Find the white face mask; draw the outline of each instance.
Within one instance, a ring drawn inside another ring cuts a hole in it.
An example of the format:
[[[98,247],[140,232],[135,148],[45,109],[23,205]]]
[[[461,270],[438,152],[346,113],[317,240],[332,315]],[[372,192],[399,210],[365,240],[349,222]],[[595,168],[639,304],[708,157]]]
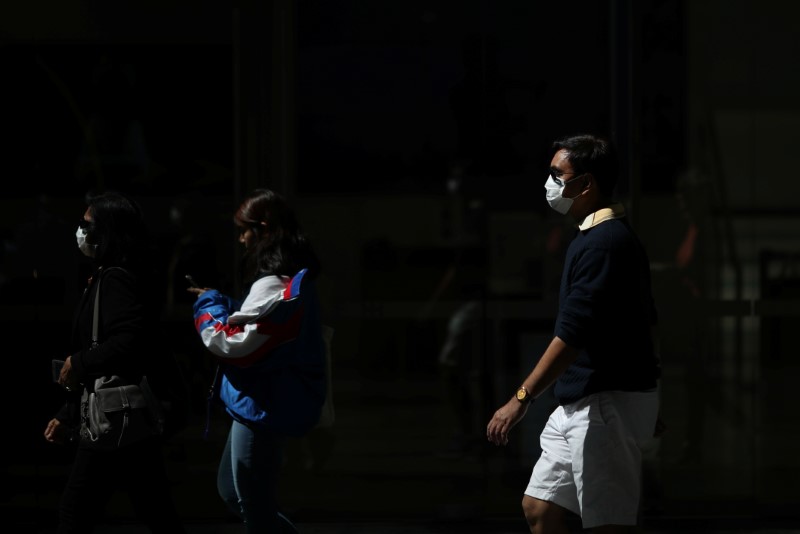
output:
[[[559,185],[550,174],[545,185],[547,202],[556,211],[564,215],[568,213],[573,201],[580,193],[574,197],[570,198],[566,198],[562,196],[566,184]]]
[[[83,254],[89,257],[93,258],[96,252],[97,246],[96,244],[90,244],[86,242],[86,238],[87,234],[86,229],[78,227],[76,234],[76,238],[78,247]]]

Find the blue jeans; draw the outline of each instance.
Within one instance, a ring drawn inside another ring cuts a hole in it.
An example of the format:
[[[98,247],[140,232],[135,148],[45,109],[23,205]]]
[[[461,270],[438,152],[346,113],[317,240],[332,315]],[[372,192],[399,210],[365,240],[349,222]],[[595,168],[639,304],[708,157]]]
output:
[[[284,438],[261,428],[247,426],[234,420],[232,424],[218,470],[217,485],[219,494],[230,510],[244,521],[248,534],[262,534],[280,532],[281,519],[278,514],[277,496],[276,492],[282,460],[283,444]]]

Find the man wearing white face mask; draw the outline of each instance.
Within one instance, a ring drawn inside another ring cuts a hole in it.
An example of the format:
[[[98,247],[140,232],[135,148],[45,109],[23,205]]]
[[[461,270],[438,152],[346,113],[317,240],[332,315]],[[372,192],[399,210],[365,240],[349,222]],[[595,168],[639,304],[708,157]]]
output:
[[[658,418],[658,379],[661,373],[652,332],[658,319],[651,292],[649,262],[644,249],[626,219],[624,207],[612,200],[619,167],[614,147],[609,141],[589,134],[565,138],[554,143],[549,176],[545,185],[547,202],[555,210],[577,220],[577,232],[567,251],[561,283],[558,315],[551,343],[510,400],[496,411],[487,428],[487,439],[497,445],[507,444],[509,430],[523,418],[531,402],[553,384],[559,406],[552,413],[540,437],[542,451],[523,496],[522,506],[532,534],[565,532],[564,513],[570,511],[581,516],[584,528],[599,532],[628,532],[638,521],[641,478],[641,446],[655,434]]]

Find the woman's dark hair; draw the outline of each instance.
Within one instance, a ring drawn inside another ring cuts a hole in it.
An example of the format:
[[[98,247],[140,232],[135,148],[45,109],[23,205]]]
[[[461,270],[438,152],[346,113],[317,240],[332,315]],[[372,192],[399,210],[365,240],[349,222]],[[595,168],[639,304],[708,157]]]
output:
[[[554,142],[552,146],[552,155],[562,149],[567,152],[567,159],[577,173],[592,173],[601,192],[608,197],[612,197],[616,186],[619,169],[617,153],[613,144],[609,139],[593,135],[583,134],[563,138]]]
[[[315,277],[320,271],[320,262],[298,222],[295,214],[282,195],[267,189],[256,189],[241,204],[234,216],[234,222],[241,228],[251,228],[257,237],[257,244],[246,252],[244,259],[243,276],[245,283],[249,284],[257,278],[266,275],[293,276],[302,269],[307,268],[309,277]]]
[[[89,235],[92,243],[98,244],[94,258],[98,265],[107,266],[115,265],[132,267],[144,260],[148,232],[139,205],[132,199],[118,192],[111,191],[87,197],[88,208],[93,220]]]

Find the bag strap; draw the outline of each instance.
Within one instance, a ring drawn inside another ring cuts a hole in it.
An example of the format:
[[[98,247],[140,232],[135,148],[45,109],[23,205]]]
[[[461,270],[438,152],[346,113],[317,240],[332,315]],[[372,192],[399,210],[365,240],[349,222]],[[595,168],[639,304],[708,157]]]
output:
[[[99,343],[99,315],[100,293],[101,283],[103,272],[103,267],[99,267],[97,275],[97,285],[94,302],[93,311],[92,339],[91,346],[96,347]],[[105,272],[116,269],[126,272],[122,267],[109,267]]]
[[[206,418],[203,435],[204,439],[208,440],[210,434],[211,414],[215,399],[218,394],[218,390],[220,377],[220,364],[217,364],[213,380],[210,387],[207,395]]]
[[[93,309],[92,341],[90,346],[94,347],[98,345],[98,330],[99,314],[100,292],[102,276],[102,266],[98,274],[97,285]]]

